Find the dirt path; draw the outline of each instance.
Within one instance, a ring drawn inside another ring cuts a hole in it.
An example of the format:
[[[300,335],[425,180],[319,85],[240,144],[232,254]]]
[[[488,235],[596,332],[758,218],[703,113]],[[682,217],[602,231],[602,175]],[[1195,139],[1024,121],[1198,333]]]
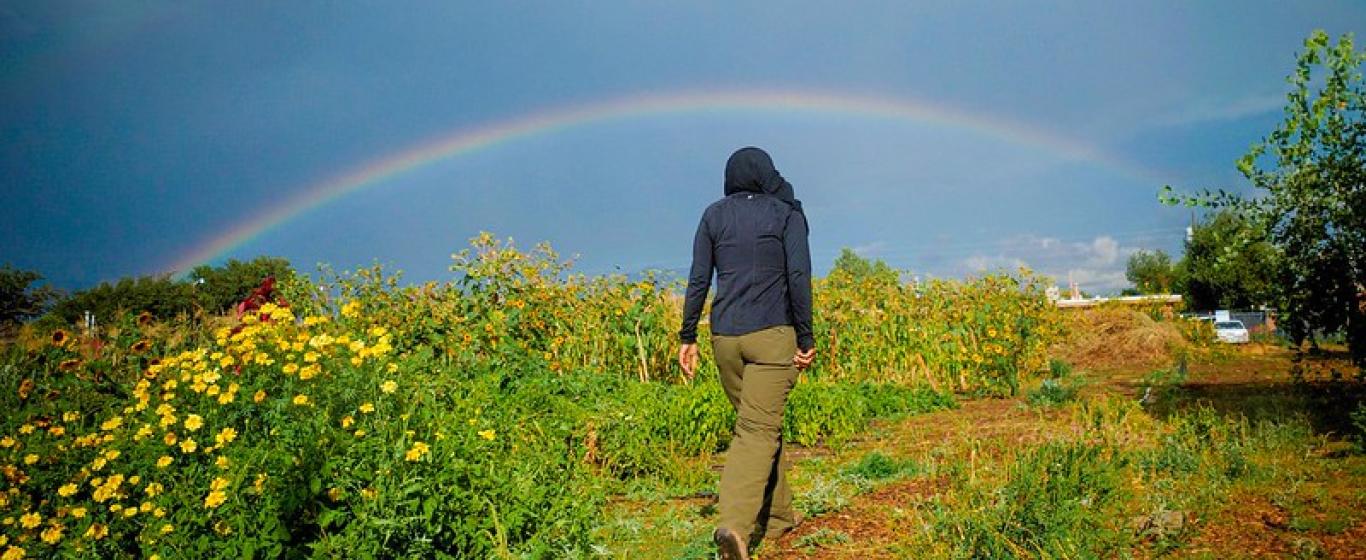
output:
[[[1320,471],[1307,471],[1291,489],[1271,487],[1243,489],[1225,497],[1223,505],[1206,519],[1193,519],[1179,546],[1167,552],[1178,557],[1215,558],[1276,558],[1283,557],[1366,558],[1366,462],[1342,446],[1305,452],[1342,454],[1343,460]],[[1163,397],[1172,401],[1165,411],[1198,402],[1224,413],[1237,413],[1253,419],[1308,415],[1318,433],[1340,433],[1345,415],[1343,392],[1360,392],[1360,385],[1328,381],[1337,363],[1330,359],[1309,362],[1300,368],[1320,384],[1295,384],[1288,372],[1292,366],[1289,352],[1255,346],[1232,355],[1190,364],[1177,390]],[[1056,409],[1029,409],[1019,398],[969,401],[959,409],[918,416],[884,427],[884,436],[864,443],[868,449],[899,457],[928,458],[941,464],[966,465],[969,477],[1009,451],[1039,444],[1076,430],[1075,419]],[[829,558],[912,558],[920,555],[905,548],[906,535],[923,530],[930,521],[932,502],[949,486],[945,476],[932,474],[889,483],[853,498],[846,508],[811,519],[757,556],[763,560]],[[1083,393],[1088,398],[1117,395],[1138,400],[1145,393],[1147,371],[1125,371],[1121,368],[1095,376]],[[1153,552],[1138,550],[1140,557]]]

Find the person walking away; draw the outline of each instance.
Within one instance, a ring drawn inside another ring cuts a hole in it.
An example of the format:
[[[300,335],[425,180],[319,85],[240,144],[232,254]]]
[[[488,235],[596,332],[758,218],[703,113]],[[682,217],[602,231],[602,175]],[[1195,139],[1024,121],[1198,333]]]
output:
[[[750,546],[782,535],[798,523],[782,457],[782,419],[787,399],[800,371],[810,365],[815,355],[811,315],[811,270],[807,219],[791,185],[778,173],[769,155],[758,147],[745,147],[731,155],[725,167],[724,197],[705,209],[696,233],[680,334],[679,363],[689,380],[698,369],[697,325],[715,273],[717,287],[711,310],[712,346],[724,391],[738,414],[719,486],[719,522],[713,536],[724,560],[748,560]]]

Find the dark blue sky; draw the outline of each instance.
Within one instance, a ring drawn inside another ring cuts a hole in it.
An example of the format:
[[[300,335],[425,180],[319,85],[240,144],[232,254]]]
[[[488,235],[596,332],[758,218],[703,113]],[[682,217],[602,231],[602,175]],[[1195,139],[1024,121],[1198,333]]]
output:
[[[347,268],[379,261],[405,270],[415,281],[448,276],[449,254],[483,229],[529,244],[548,239],[589,272],[685,267],[692,231],[703,207],[720,194],[723,162],[731,150],[751,143],[767,147],[808,207],[818,268],[826,268],[843,245],[926,275],[950,276],[1023,263],[1096,292],[1120,288],[1126,255],[1142,247],[1178,251],[1188,211],[1158,206],[1155,192],[1164,182],[1191,187],[1242,185],[1231,163],[1276,123],[1295,53],[1312,28],[1338,33],[1366,28],[1366,4],[1358,2],[1146,2],[1114,7],[1082,2],[693,3],[664,7],[612,2],[432,2],[265,3],[0,1],[0,165],[6,204],[0,205],[0,261],[40,271],[59,287],[75,288],[118,277],[164,271],[176,259],[322,179],[462,129],[601,100],[686,91],[813,91],[928,101],[993,120],[1009,121],[1109,153],[1144,172],[1061,157],[1054,151],[950,126],[827,113],[685,113],[592,123],[448,159],[307,212],[232,252],[229,256],[281,255],[307,271],[320,261]]]

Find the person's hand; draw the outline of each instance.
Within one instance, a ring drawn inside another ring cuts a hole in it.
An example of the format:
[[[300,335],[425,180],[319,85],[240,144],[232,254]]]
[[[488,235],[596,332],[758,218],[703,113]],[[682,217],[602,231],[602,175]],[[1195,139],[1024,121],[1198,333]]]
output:
[[[679,364],[685,375],[686,381],[690,382],[696,373],[699,362],[699,351],[696,343],[685,343],[680,346],[678,357]]]
[[[794,356],[793,363],[798,370],[803,370],[810,366],[814,360],[816,351],[814,347],[804,351],[799,349]]]

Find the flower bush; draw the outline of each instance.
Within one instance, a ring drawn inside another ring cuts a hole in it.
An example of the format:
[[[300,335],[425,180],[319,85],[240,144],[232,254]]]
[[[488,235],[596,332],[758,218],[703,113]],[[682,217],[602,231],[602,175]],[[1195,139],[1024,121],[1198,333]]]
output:
[[[66,330],[25,333],[0,356],[0,405],[11,410],[0,423],[0,554],[5,558],[36,556],[142,557],[410,557],[562,556],[588,553],[607,496],[635,477],[670,477],[678,458],[703,456],[725,448],[733,416],[710,364],[689,384],[672,363],[679,312],[678,285],[649,275],[641,279],[579,276],[546,245],[524,252],[485,233],[454,258],[455,281],[406,287],[379,268],[293,281],[283,288],[291,307],[268,305],[236,322],[221,319],[161,323],[143,315],[120,318],[95,336]],[[1057,331],[1049,308],[1033,278],[1001,276],[920,286],[855,284],[836,276],[817,284],[817,339],[826,351],[819,368],[796,386],[785,429],[788,440],[807,445],[856,435],[874,417],[952,407],[951,390],[1013,391],[1021,377],[1046,368],[1041,352]]]

